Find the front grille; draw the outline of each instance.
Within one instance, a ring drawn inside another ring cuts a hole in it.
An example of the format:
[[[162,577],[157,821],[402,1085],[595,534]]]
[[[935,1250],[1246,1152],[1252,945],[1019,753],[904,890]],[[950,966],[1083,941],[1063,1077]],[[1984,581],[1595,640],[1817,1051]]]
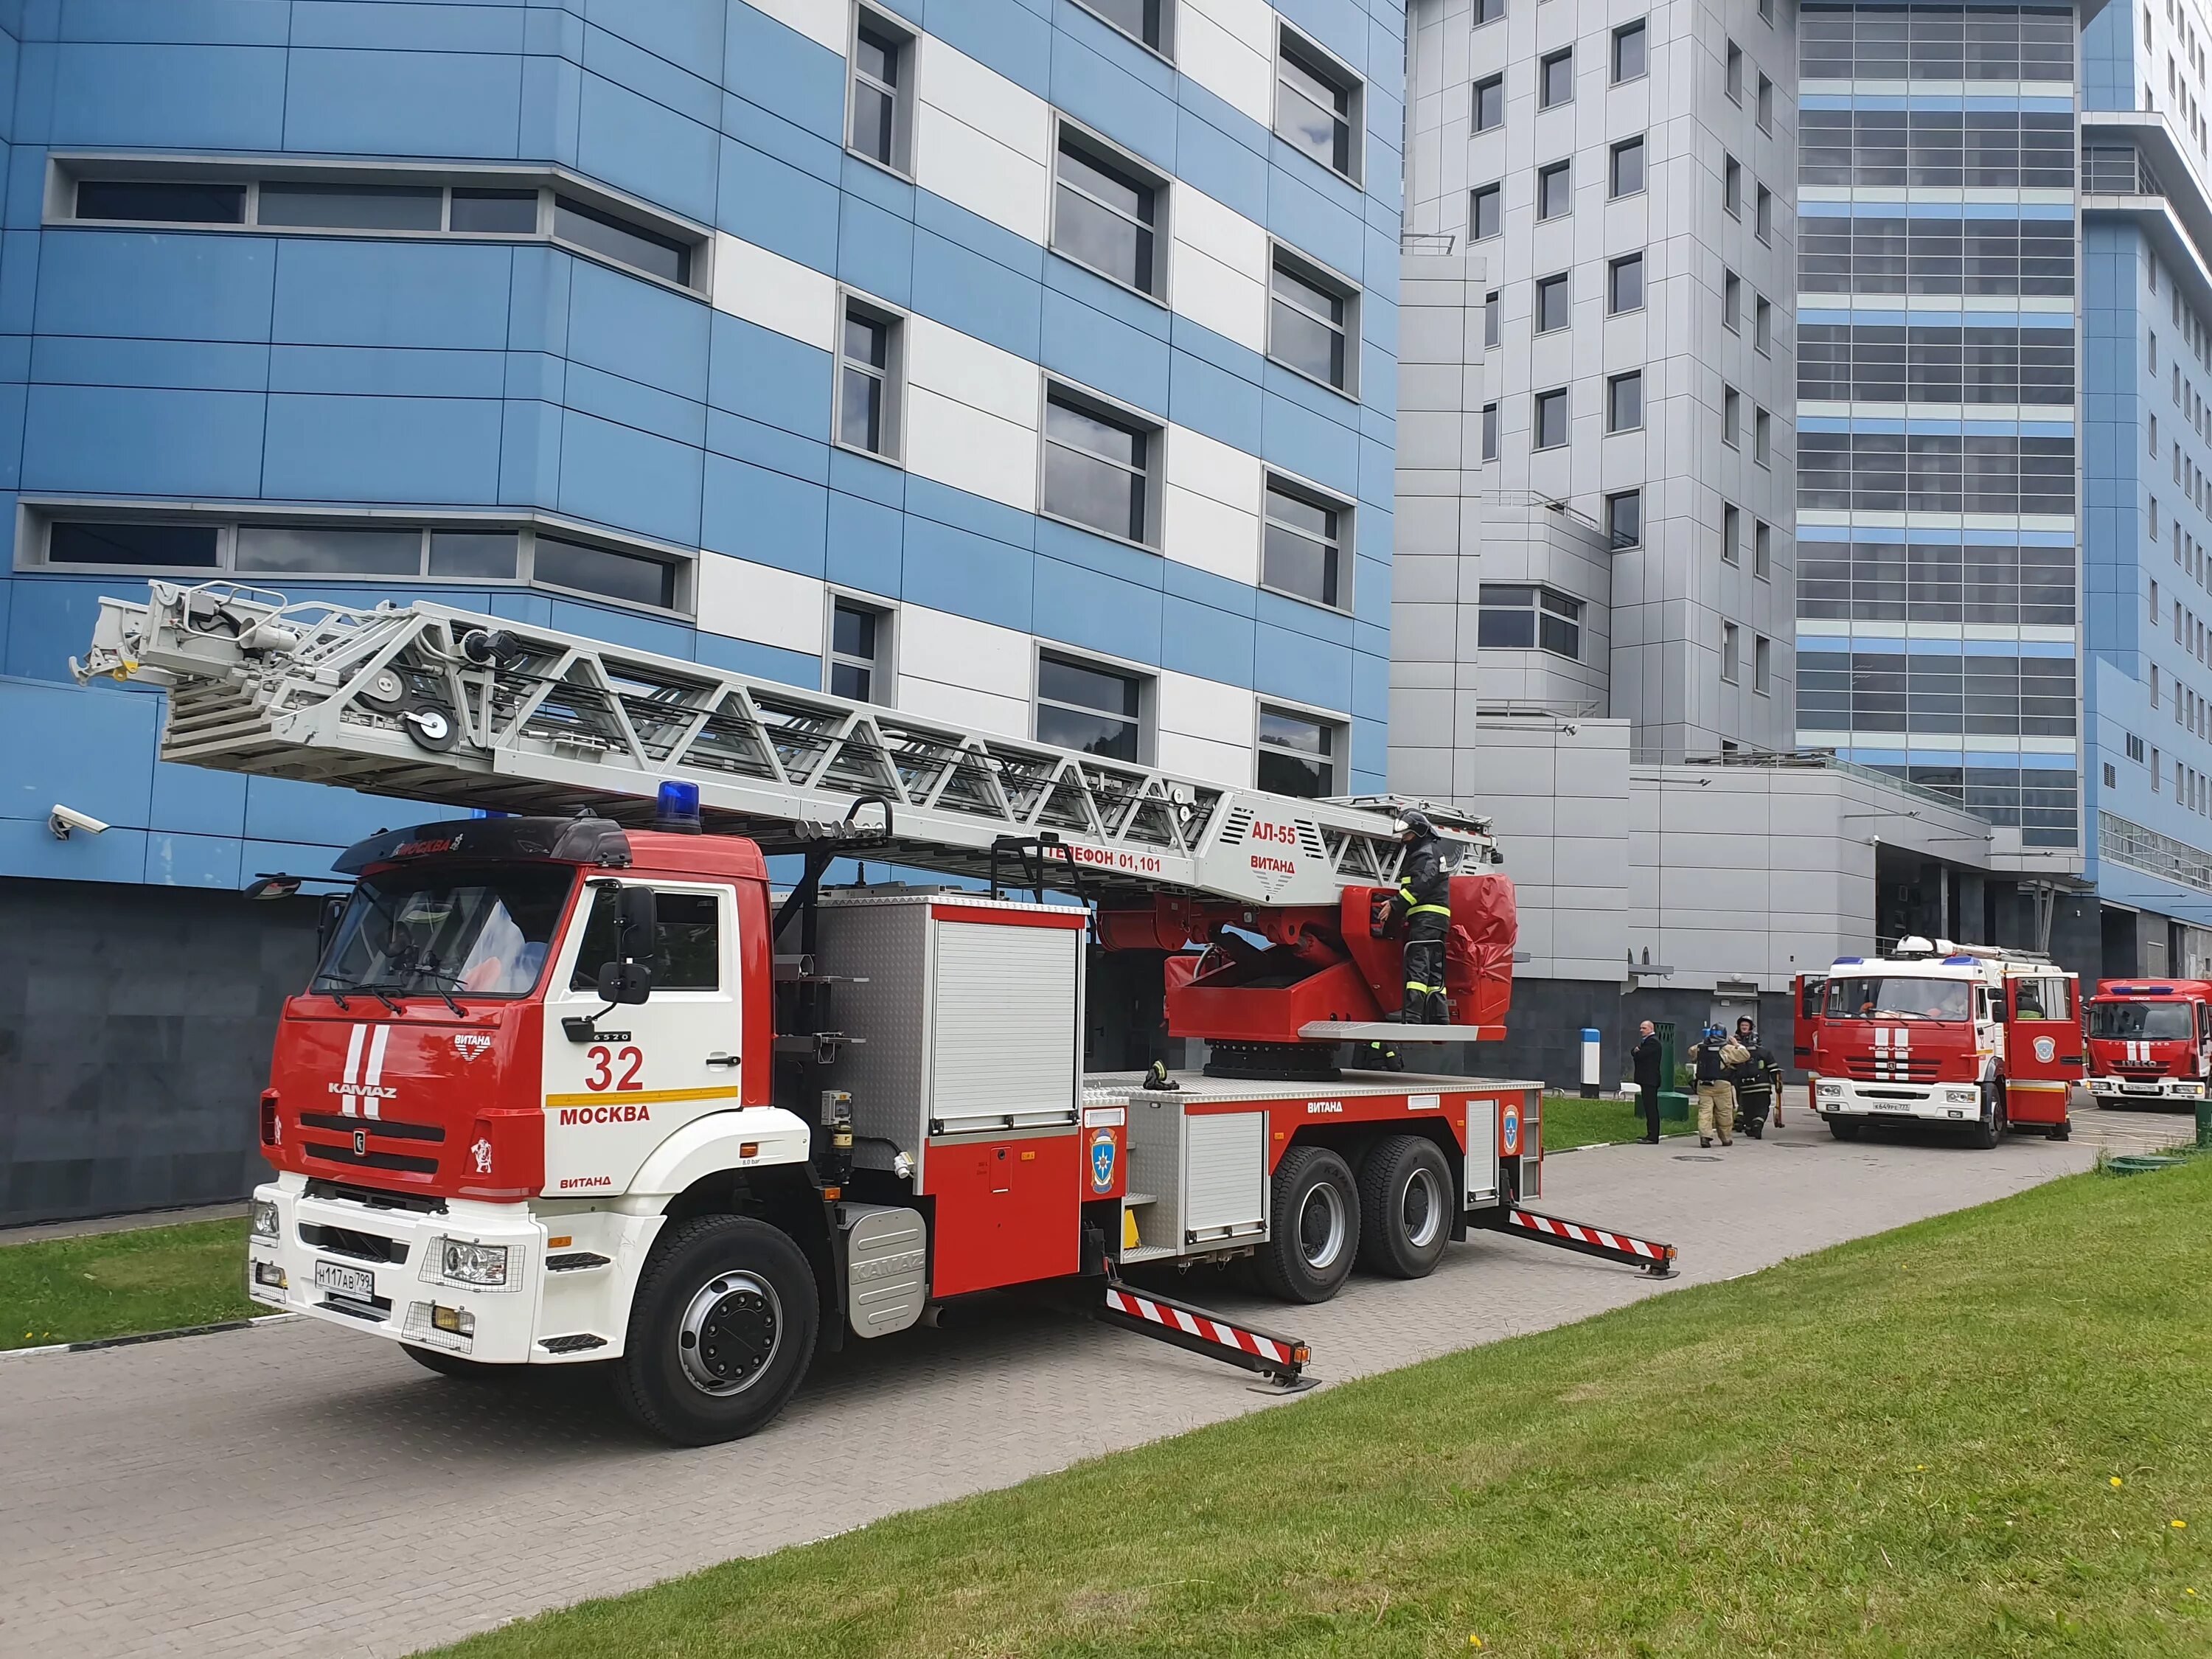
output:
[[[565,1353],[586,1351],[606,1346],[606,1339],[589,1334],[576,1334],[542,1339],[538,1345],[549,1353]]]
[[[1936,1081],[1940,1063],[1935,1056],[1904,1055],[1861,1055],[1846,1057],[1844,1063],[1846,1075],[1853,1079],[1892,1082],[1930,1083]]]
[[[351,1146],[308,1142],[302,1147],[307,1156],[353,1166],[435,1176],[440,1166],[436,1159],[372,1150],[357,1152]]]
[[[392,1304],[389,1297],[372,1297],[365,1300],[344,1297],[333,1292],[325,1292],[319,1306],[323,1309],[369,1322],[382,1323],[388,1320]]]
[[[402,1242],[340,1226],[301,1222],[298,1230],[303,1243],[333,1253],[360,1260],[398,1265],[405,1263],[409,1247]]]
[[[577,1251],[547,1255],[544,1265],[547,1271],[556,1273],[591,1269],[609,1265],[610,1258],[594,1252]]]
[[[302,1127],[349,1135],[357,1129],[365,1129],[371,1134],[385,1138],[441,1142],[447,1138],[443,1127],[399,1122],[388,1119],[345,1115],[335,1114],[302,1113],[299,1120]]]
[[[356,1203],[373,1209],[396,1210],[421,1214],[447,1214],[447,1206],[444,1199],[367,1188],[322,1177],[311,1177],[306,1186],[307,1197]]]

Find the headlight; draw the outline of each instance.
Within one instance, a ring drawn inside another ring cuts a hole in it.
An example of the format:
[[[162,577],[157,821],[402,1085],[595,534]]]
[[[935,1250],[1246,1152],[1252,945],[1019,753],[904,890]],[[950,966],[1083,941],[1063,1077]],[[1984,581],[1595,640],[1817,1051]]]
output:
[[[278,1208],[273,1200],[253,1200],[251,1207],[251,1225],[253,1237],[276,1240],[280,1231]]]
[[[1954,1103],[1976,1103],[1978,1099],[1978,1091],[1972,1089],[1950,1088],[1946,1091],[1946,1100]]]
[[[441,1269],[442,1277],[457,1282],[483,1285],[504,1285],[507,1278],[508,1248],[505,1246],[492,1246],[446,1238],[442,1243]]]
[[[2201,1096],[2203,1092],[2203,1085],[2197,1083],[2186,1082],[2175,1085],[2175,1091],[2179,1096],[2190,1097]]]
[[[1838,1082],[1824,1082],[1819,1085],[1819,1093],[1824,1097],[1840,1097],[1843,1092],[1843,1085]]]

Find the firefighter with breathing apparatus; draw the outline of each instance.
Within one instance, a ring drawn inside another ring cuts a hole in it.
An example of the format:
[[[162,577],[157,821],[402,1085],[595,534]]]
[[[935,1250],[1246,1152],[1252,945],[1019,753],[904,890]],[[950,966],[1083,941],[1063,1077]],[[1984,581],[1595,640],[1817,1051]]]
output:
[[[1445,993],[1446,939],[1451,921],[1449,886],[1444,846],[1424,813],[1409,808],[1400,816],[1395,827],[1404,848],[1394,909],[1405,919],[1404,997],[1401,1016],[1401,1023],[1442,1024],[1449,1021]]]

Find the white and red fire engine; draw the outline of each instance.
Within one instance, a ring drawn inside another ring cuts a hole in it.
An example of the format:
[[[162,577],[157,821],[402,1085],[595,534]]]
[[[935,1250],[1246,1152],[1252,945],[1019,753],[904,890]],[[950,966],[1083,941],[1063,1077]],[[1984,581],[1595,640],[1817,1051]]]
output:
[[[2212,1073],[2212,982],[2193,980],[2133,979],[2101,981],[2087,1006],[2088,1088],[2100,1106],[2140,1101],[2197,1101],[2204,1097]]]
[[[1541,1176],[1536,1085],[1340,1069],[1343,1044],[1495,1037],[1510,998],[1512,896],[1482,820],[1432,812],[1459,848],[1448,977],[1460,1024],[1414,1029],[1388,1023],[1402,966],[1385,919],[1399,856],[1389,802],[1312,802],[1175,778],[1146,768],[976,734],[702,666],[439,607],[295,606],[257,590],[153,583],[147,605],[109,599],[80,672],[167,687],[166,759],[444,802],[487,814],[381,833],[344,854],[315,978],[283,1009],[260,1132],[277,1177],[254,1194],[248,1281],[258,1300],[395,1341],[435,1371],[605,1361],[629,1412],[668,1439],[698,1443],[751,1432],[775,1415],[821,1348],[904,1330],[945,1300],[1017,1285],[1089,1282],[1096,1316],[1297,1385],[1304,1345],[1127,1284],[1123,1270],[1249,1256],[1263,1286],[1292,1304],[1331,1297],[1356,1261],[1388,1276],[1423,1276],[1471,1226],[1501,1229],[1666,1274],[1673,1249],[1525,1211]],[[1084,1074],[1090,959],[1133,951],[1164,964],[1167,1030],[1211,1045],[1206,1074]],[[833,862],[862,857],[983,882],[975,887],[824,886]],[[768,855],[796,854],[787,893],[771,891]]]
[[[1838,1139],[1854,1139],[1869,1123],[1954,1125],[1970,1131],[1984,1146],[1996,1146],[2008,1129],[2036,1129],[2058,1140],[2070,1135],[2069,1091],[2085,1069],[2076,976],[2040,954],[1914,937],[1901,940],[1890,957],[1838,957],[1826,975],[1800,976],[1797,986],[1796,1056],[1809,1073],[1813,1103]]]

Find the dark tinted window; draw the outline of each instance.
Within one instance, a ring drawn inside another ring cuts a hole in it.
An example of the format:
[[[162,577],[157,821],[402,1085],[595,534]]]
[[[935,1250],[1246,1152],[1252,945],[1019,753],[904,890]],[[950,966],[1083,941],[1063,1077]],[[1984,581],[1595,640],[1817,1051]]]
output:
[[[430,540],[429,574],[434,576],[512,580],[516,573],[517,538],[513,532],[486,532],[434,531]]]
[[[1134,678],[1062,659],[1046,657],[1039,662],[1037,736],[1042,742],[1103,757],[1133,761],[1139,757],[1141,685]]]
[[[671,609],[675,603],[675,568],[659,561],[541,536],[536,538],[532,580],[635,603]]]
[[[80,219],[130,222],[236,224],[244,222],[246,190],[244,185],[211,183],[118,180],[83,180],[77,186],[76,215]]]
[[[215,527],[181,525],[60,521],[51,526],[47,556],[49,563],[214,568],[218,563],[218,532]]]
[[[611,259],[680,285],[690,282],[691,251],[688,246],[656,234],[567,197],[556,196],[554,234]]]
[[[483,234],[531,234],[538,230],[538,194],[536,191],[475,190],[457,188],[453,192],[450,227],[453,231]]]
[[[660,891],[655,893],[656,930],[652,969],[653,991],[713,991],[720,988],[717,899],[714,894]],[[609,889],[598,891],[571,975],[571,990],[591,989],[596,983],[599,967],[614,959],[616,949],[615,911],[617,896]]]
[[[334,574],[411,577],[421,573],[422,538],[419,530],[339,529],[314,526],[246,526],[237,532],[236,568],[241,572],[276,574]]]
[[[263,184],[260,192],[258,221],[262,225],[299,228],[435,231],[441,228],[442,192],[438,187],[422,188],[377,185],[303,185]]]

